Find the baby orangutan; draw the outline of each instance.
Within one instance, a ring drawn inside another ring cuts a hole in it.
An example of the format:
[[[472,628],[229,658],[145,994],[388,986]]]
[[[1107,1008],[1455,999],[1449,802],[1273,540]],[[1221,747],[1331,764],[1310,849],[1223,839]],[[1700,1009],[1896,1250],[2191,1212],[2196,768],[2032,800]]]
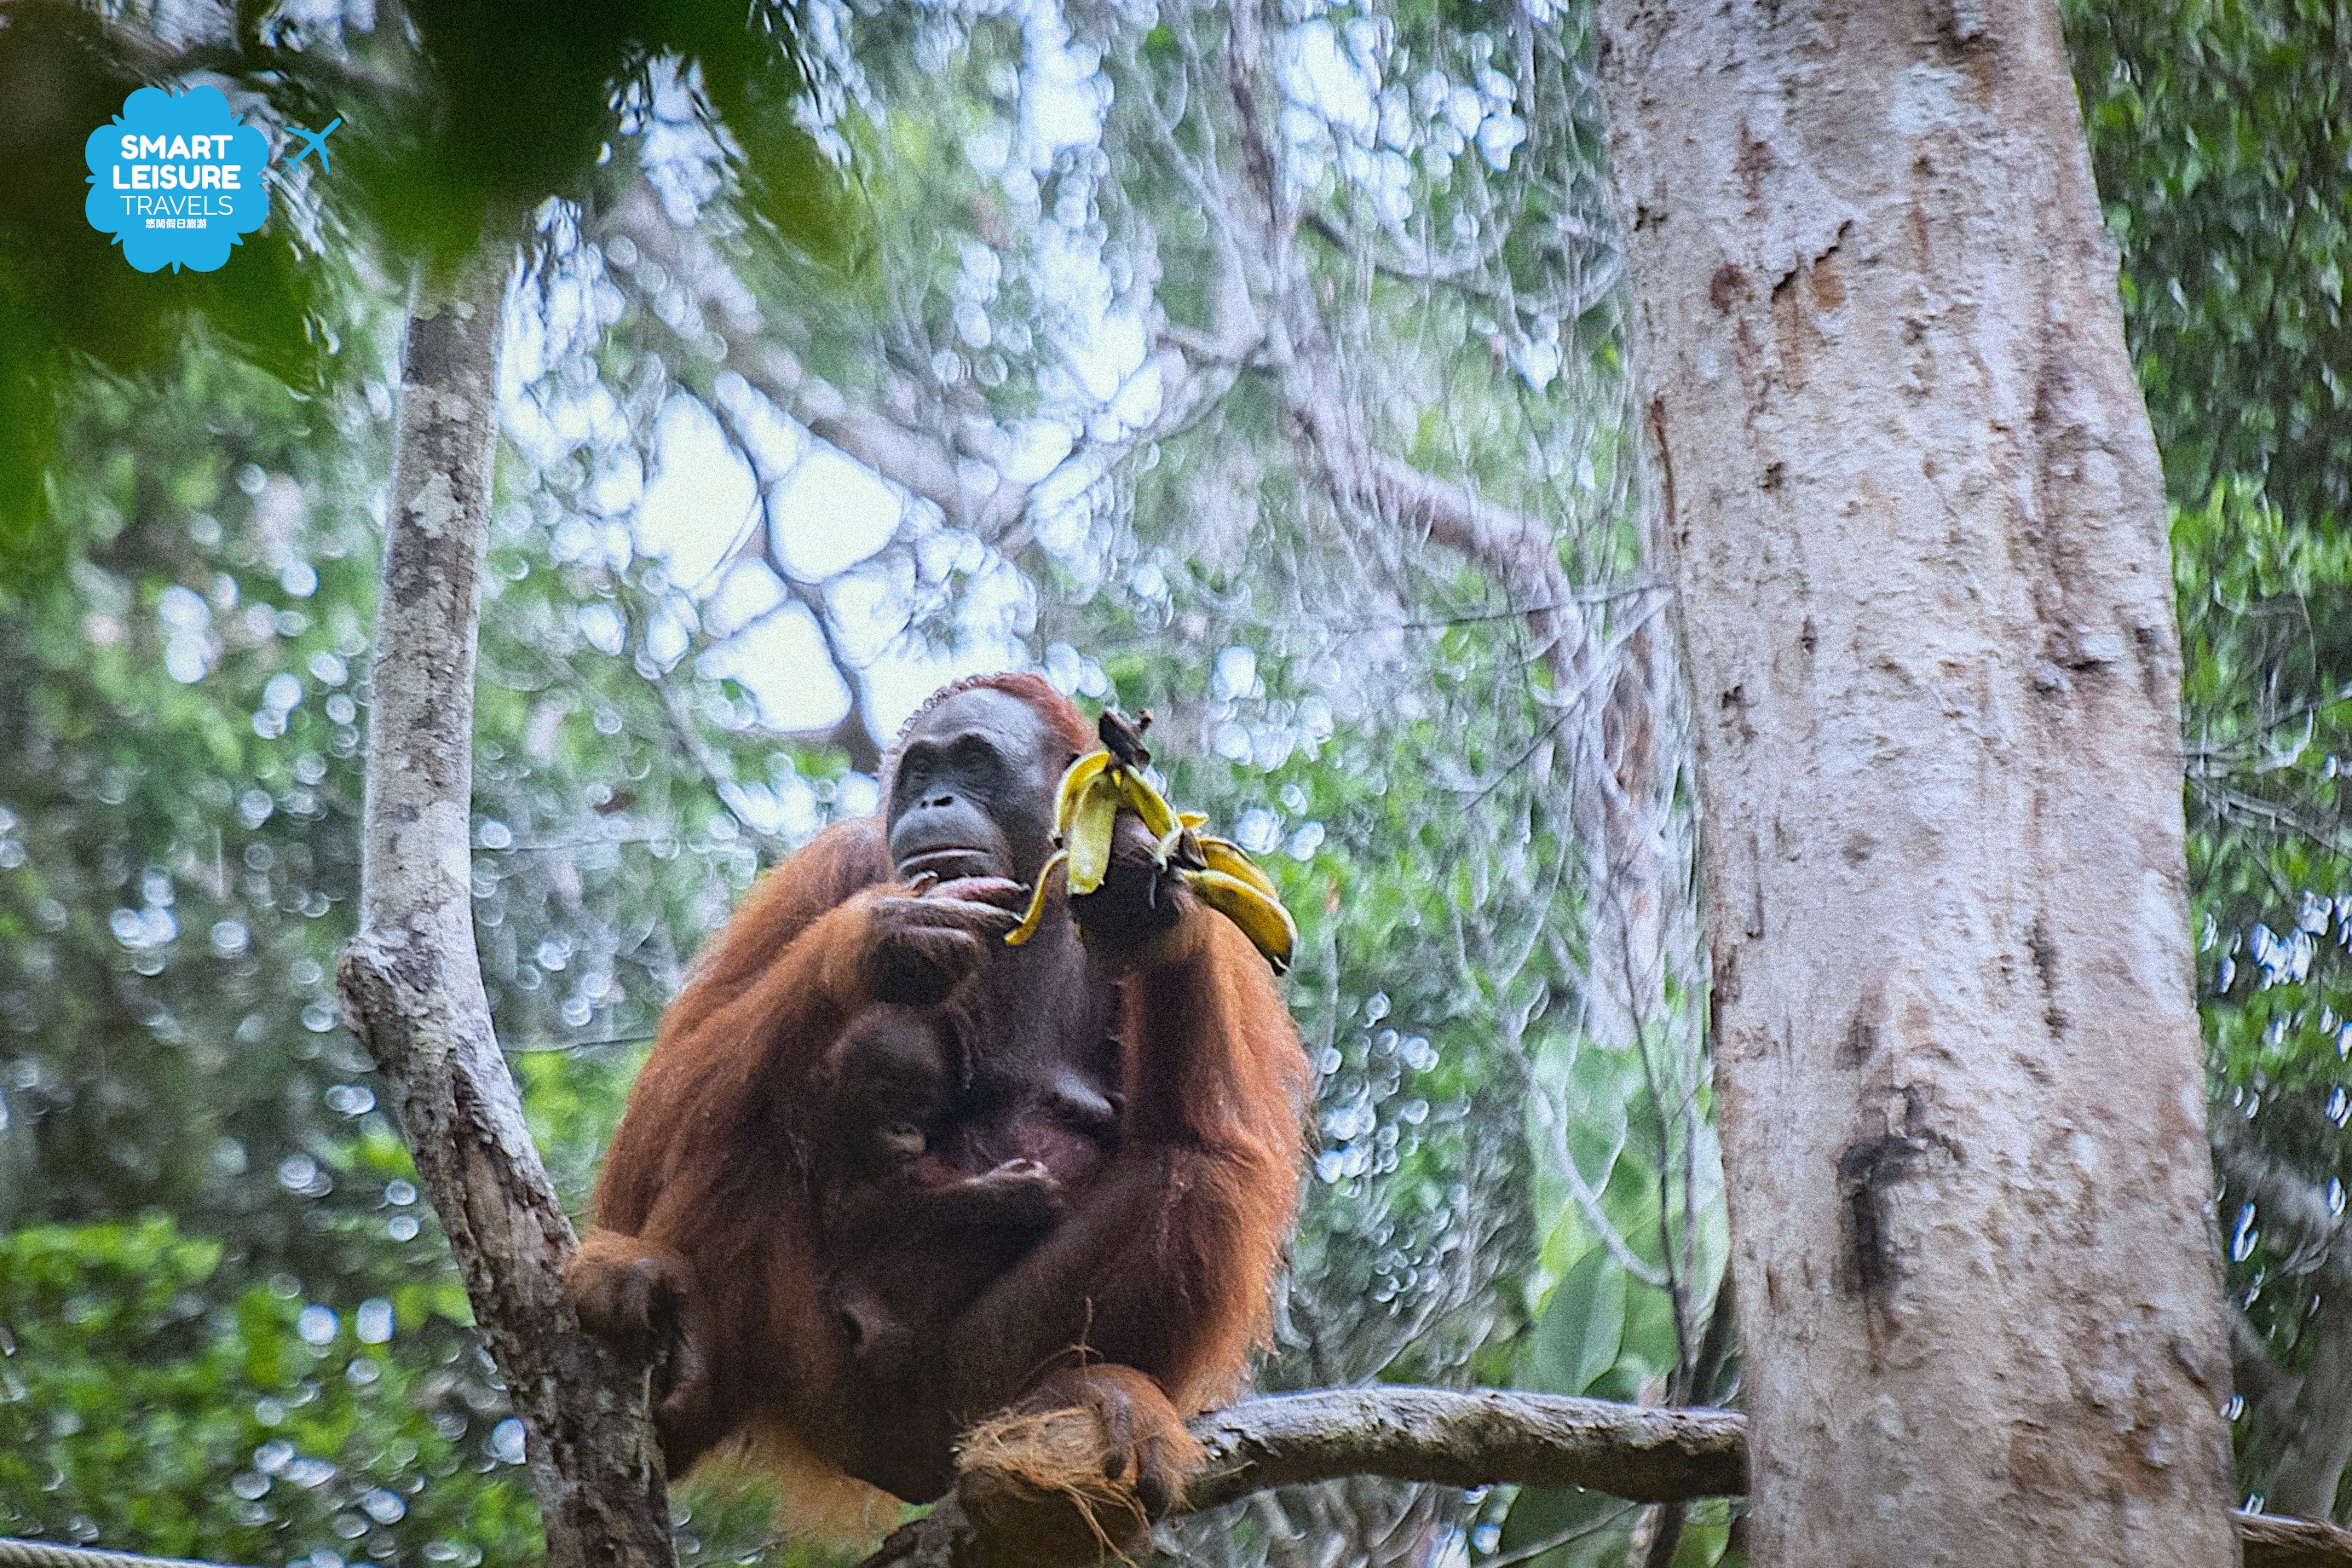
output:
[[[1077,1074],[1046,1072],[1024,1101],[993,1116],[955,1120],[971,1088],[969,1056],[950,1021],[931,1009],[878,1005],[844,1035],[827,1064],[829,1102],[821,1119],[842,1142],[816,1201],[829,1264],[824,1296],[841,1321],[860,1366],[877,1381],[905,1381],[919,1373],[914,1331],[952,1315],[1034,1243],[1063,1211],[1067,1192],[1082,1186],[1107,1157],[1118,1121],[1114,1100]]]

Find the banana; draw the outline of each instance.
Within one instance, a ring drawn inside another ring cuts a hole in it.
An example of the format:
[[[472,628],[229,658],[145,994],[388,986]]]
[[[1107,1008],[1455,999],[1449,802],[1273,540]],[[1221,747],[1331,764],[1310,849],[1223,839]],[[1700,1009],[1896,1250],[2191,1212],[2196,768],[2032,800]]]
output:
[[[1074,897],[1096,892],[1107,875],[1118,815],[1124,795],[1115,769],[1098,772],[1079,795],[1064,839],[1069,853],[1068,890]]]
[[[1066,772],[1057,786],[1054,819],[1056,835],[1066,837],[1097,780],[1108,777],[1115,787],[1117,796],[1137,814],[1154,838],[1171,842],[1185,828],[1204,824],[1206,819],[1194,813],[1180,817],[1158,789],[1139,772],[1119,763],[1108,749],[1084,753]]]
[[[1139,773],[1124,767],[1115,767],[1112,771],[1121,797],[1136,813],[1155,840],[1171,842],[1183,829],[1176,813],[1157,788]]]
[[[1279,900],[1279,890],[1271,878],[1240,847],[1229,841],[1202,835],[1196,840],[1207,869],[1234,877],[1249,884],[1266,899]]]
[[[1053,826],[1057,837],[1066,836],[1075,816],[1077,804],[1087,787],[1113,763],[1108,751],[1096,751],[1079,756],[1065,773],[1057,787]]]
[[[1289,967],[1297,940],[1296,925],[1285,907],[1247,880],[1223,871],[1203,870],[1186,874],[1189,886],[1211,907],[1233,921],[1265,958],[1278,975]]]
[[[1208,820],[1203,814],[1176,811],[1143,773],[1104,749],[1082,754],[1066,772],[1056,789],[1054,826],[1059,847],[1041,869],[1021,924],[1003,940],[1014,946],[1034,937],[1045,913],[1052,875],[1060,870],[1070,896],[1084,896],[1098,889],[1107,876],[1118,816],[1122,808],[1133,810],[1156,842],[1155,862],[1163,869],[1174,862],[1178,877],[1212,908],[1234,921],[1280,974],[1289,968],[1297,931],[1272,879],[1234,843],[1202,833]]]
[[[1019,925],[1003,938],[1007,945],[1022,945],[1034,936],[1043,920],[1047,904],[1049,881],[1055,871],[1066,868],[1070,853],[1065,848],[1055,851],[1040,868],[1031,898]]]

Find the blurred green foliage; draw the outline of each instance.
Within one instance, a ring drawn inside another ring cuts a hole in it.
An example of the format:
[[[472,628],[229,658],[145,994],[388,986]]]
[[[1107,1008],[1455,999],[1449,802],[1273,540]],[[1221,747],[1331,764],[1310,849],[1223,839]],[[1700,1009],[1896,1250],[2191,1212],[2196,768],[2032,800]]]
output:
[[[178,43],[73,0],[16,0],[0,17],[0,153],[10,172],[0,198],[0,584],[47,576],[64,563],[72,513],[52,505],[61,396],[89,376],[167,375],[190,335],[271,374],[297,396],[320,393],[354,305],[334,296],[356,289],[404,292],[413,278],[449,270],[481,247],[511,248],[529,237],[543,203],[607,196],[635,173],[626,153],[658,70],[686,72],[732,154],[739,211],[800,254],[845,267],[858,256],[858,205],[803,113],[814,90],[798,0],[611,0],[478,4],[471,0],[405,0],[372,26],[294,19],[269,3],[239,5],[227,35]],[[107,254],[112,241],[85,220],[85,141],[139,84],[203,72],[236,91],[238,110],[282,141],[287,123],[318,129],[342,121],[325,157],[270,173],[275,220],[215,272],[137,273]]]
[[[2347,1014],[2352,1014],[2352,837],[2347,834],[2339,760],[2352,752],[2352,321],[2344,272],[2352,250],[2352,11],[2311,0],[2137,0],[2122,5],[2069,4],[2065,16],[2095,169],[2122,258],[2127,333],[2166,466],[2184,653],[2183,717],[2190,864],[2219,1141],[2251,1147],[2326,1210],[2341,1213],[2347,1149]],[[2256,1212],[2240,1163],[2222,1160],[2221,1215],[2233,1309],[2252,1331],[2239,1340],[2241,1477],[2250,1495],[2264,1493],[2282,1426],[2317,1420],[2320,1389],[2264,1409],[2263,1360],[2291,1378],[2305,1367],[2323,1326],[2352,1310],[2315,1272],[2312,1238]]]
[[[302,26],[249,7],[232,36],[173,45],[69,4],[28,0],[0,14],[0,1219],[13,1233],[0,1269],[8,1463],[0,1466],[0,1529],[239,1561],[530,1562],[539,1552],[521,1444],[362,1054],[337,1026],[330,976],[349,928],[374,542],[403,279],[472,247],[530,238],[546,197],[592,198],[655,70],[692,72],[731,153],[738,210],[805,252],[837,258],[851,226],[839,173],[793,111],[810,89],[788,7],[404,6],[379,27]],[[523,499],[500,513],[479,772],[484,950],[506,1037],[522,1046],[610,1042],[522,1058],[533,1123],[573,1202],[616,1111],[622,1063],[675,981],[681,951],[749,879],[753,858],[704,781],[669,765],[671,716],[626,668],[576,675],[574,605],[615,593],[600,540],[560,550]],[[278,219],[215,274],[136,274],[81,217],[81,142],[139,81],[193,68],[226,77],[265,124],[345,118],[331,177],[314,164],[278,186]],[[705,1510],[736,1555],[757,1548],[765,1505],[715,1499]]]
[[[445,1563],[445,1541],[510,1564],[537,1555],[519,1440],[362,1051],[337,1026],[331,980],[355,886],[360,741],[374,542],[364,507],[385,435],[362,395],[338,411],[289,402],[270,376],[198,345],[154,384],[96,381],[71,399],[62,497],[77,521],[70,560],[49,590],[0,602],[0,1221],[17,1234],[0,1322],[14,1342],[0,1408],[42,1438],[0,1482],[11,1530],[251,1563],[376,1556]],[[551,675],[582,647],[570,609],[614,591],[602,559],[557,563],[526,504],[512,501],[495,550],[478,791],[483,950],[503,1035],[517,1045],[534,1128],[573,1204],[616,1111],[627,1065],[693,938],[751,878],[753,855],[704,782],[677,767],[660,706],[625,665]],[[346,1479],[247,1499],[265,1398],[298,1410],[287,1438]],[[363,1386],[347,1372],[352,1324],[371,1299],[392,1303],[398,1332],[359,1354],[382,1378]],[[306,1304],[337,1315],[341,1357],[310,1353],[291,1327]],[[88,1309],[123,1331],[106,1356],[61,1333]],[[757,1509],[719,1509],[739,1552],[759,1541]],[[113,1377],[114,1357],[151,1368],[148,1383]],[[223,1323],[283,1356],[244,1355]],[[192,1424],[203,1407],[217,1407],[217,1433]],[[356,499],[320,516],[321,496]]]
[[[249,238],[236,250],[237,266],[211,272],[139,273],[110,254],[111,237],[91,227],[85,216],[85,140],[121,110],[124,98],[143,80],[145,64],[94,13],[66,0],[20,0],[0,14],[0,157],[10,174],[0,184],[0,592],[13,580],[47,577],[68,553],[49,489],[65,386],[86,374],[127,376],[169,369],[191,331],[204,332],[212,345],[265,368],[297,393],[317,392],[324,371],[320,314],[324,280],[288,240],[282,222]]]
[[[257,1562],[278,1556],[289,1537],[319,1542],[310,1562],[398,1524],[423,1562],[461,1565],[526,1561],[539,1551],[537,1517],[526,1489],[499,1485],[428,1485],[460,1474],[484,1477],[512,1462],[512,1431],[471,1444],[463,1410],[443,1411],[463,1384],[447,1368],[478,1354],[463,1336],[442,1334],[425,1353],[394,1356],[391,1342],[464,1302],[447,1281],[413,1284],[340,1311],[305,1300],[291,1274],[238,1286],[224,1277],[222,1244],[184,1237],[167,1218],[139,1222],[20,1229],[0,1239],[0,1531],[68,1540],[128,1536],[155,1552]]]

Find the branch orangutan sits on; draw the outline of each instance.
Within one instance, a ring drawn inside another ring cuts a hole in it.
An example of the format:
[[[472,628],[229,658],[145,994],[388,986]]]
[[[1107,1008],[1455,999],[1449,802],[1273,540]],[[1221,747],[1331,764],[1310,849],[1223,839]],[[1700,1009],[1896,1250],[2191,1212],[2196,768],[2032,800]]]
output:
[[[1238,929],[1158,867],[1139,821],[1120,817],[1110,874],[1097,892],[1059,901],[1024,946],[1001,941],[1050,854],[1055,783],[1094,737],[1077,709],[1034,676],[1000,674],[947,687],[910,721],[884,771],[884,816],[833,826],[769,874],[714,939],[667,1013],[604,1163],[592,1228],[567,1278],[568,1298],[592,1332],[671,1350],[656,1422],[673,1475],[720,1444],[785,1453],[919,1503],[941,1496],[964,1469],[967,1493],[1022,1510],[1016,1538],[1087,1556],[1099,1539],[1122,1546],[1177,1495],[1193,1448],[1181,1419],[1234,1393],[1268,1320],[1271,1285],[1297,1199],[1307,1066],[1266,962]]]

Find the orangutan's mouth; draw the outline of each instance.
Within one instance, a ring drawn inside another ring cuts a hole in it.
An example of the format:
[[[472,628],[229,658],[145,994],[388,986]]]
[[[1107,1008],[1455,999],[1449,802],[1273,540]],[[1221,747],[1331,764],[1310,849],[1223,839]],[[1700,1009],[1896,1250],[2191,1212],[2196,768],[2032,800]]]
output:
[[[898,868],[901,877],[908,879],[926,875],[941,881],[995,874],[992,860],[984,852],[966,847],[941,847],[912,855],[900,861]]]

